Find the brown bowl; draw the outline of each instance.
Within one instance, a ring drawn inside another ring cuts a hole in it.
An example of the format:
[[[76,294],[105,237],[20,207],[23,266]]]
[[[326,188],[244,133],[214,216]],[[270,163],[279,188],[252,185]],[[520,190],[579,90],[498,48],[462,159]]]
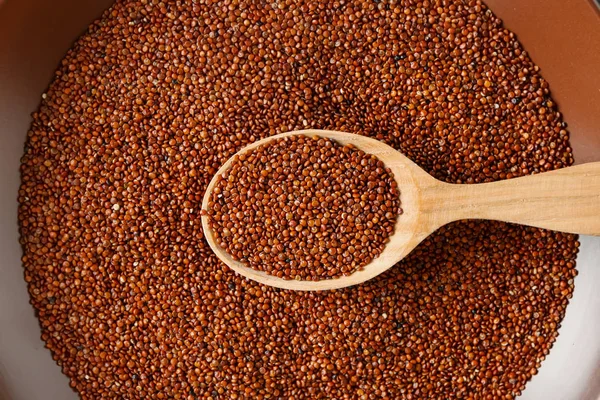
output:
[[[56,66],[72,42],[112,1],[108,0],[0,0],[0,252],[2,259],[0,263],[0,399],[73,399],[77,398],[41,341],[39,326],[30,305],[20,260],[21,250],[18,242],[17,213],[17,193],[19,182],[19,162],[32,111],[36,108]],[[591,0],[488,0],[487,4],[504,20],[507,27],[516,33],[549,82],[554,97],[569,124],[576,162],[580,163],[600,160],[600,15]],[[600,400],[600,238],[583,237],[577,266],[580,273],[575,282],[576,289],[554,348],[521,398],[533,400]]]

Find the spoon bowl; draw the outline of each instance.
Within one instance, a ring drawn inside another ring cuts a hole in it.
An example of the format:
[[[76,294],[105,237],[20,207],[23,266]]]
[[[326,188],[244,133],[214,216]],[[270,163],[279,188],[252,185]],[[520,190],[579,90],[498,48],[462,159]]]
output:
[[[390,169],[398,185],[403,212],[397,219],[394,231],[381,254],[361,269],[347,276],[317,281],[294,280],[284,279],[253,269],[238,261],[217,244],[206,213],[201,216],[205,238],[214,252],[222,261],[239,274],[263,284],[284,289],[317,291],[343,288],[361,283],[377,276],[393,266],[406,256],[422,241],[440,227],[450,222],[463,219],[489,219],[510,222],[573,233],[600,235],[600,163],[591,163],[545,173],[491,183],[465,185],[444,183],[434,178],[405,156],[385,143],[365,136],[336,131],[310,129],[283,133],[252,143],[239,151],[221,166],[208,185],[202,203],[202,209],[207,210],[210,197],[219,177],[230,168],[237,156],[277,139],[294,135],[317,136],[332,139],[342,145],[350,144],[367,153],[374,155]]]

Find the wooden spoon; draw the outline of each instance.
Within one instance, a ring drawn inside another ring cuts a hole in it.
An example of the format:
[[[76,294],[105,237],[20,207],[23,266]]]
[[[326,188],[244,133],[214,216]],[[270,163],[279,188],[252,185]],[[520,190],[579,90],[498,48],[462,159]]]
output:
[[[243,263],[235,260],[216,243],[206,215],[202,216],[204,234],[211,248],[222,261],[241,275],[267,285],[285,289],[304,290],[324,290],[341,288],[359,284],[384,272],[410,253],[417,245],[438,228],[452,221],[467,219],[484,219],[510,222],[564,232],[591,235],[600,235],[600,162],[585,164],[544,173],[495,182],[478,184],[448,184],[435,179],[402,154],[386,144],[371,138],[343,132],[311,129],[284,133],[255,142],[239,151],[236,156],[276,139],[293,135],[319,136],[333,139],[342,145],[351,144],[357,148],[376,156],[390,168],[399,187],[403,214],[398,217],[394,232],[382,253],[362,269],[348,276],[318,281],[285,280],[248,267]],[[231,167],[233,156],[219,169],[207,187],[201,209],[207,210],[209,198],[219,176]]]

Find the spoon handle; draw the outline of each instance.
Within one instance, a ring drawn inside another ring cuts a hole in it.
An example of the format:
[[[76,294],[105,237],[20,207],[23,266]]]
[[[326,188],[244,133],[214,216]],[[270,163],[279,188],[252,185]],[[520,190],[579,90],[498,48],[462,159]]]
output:
[[[544,173],[489,183],[466,185],[443,184],[441,192],[436,197],[444,203],[439,205],[438,221],[444,223],[462,219],[486,219],[503,221],[570,233],[600,236],[600,161],[561,169]]]

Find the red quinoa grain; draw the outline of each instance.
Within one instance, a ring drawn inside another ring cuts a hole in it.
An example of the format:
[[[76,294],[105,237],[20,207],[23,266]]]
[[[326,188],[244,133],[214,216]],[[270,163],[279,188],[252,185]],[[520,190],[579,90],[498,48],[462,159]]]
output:
[[[511,32],[480,1],[288,1],[188,1],[174,2],[118,0],[73,46],[58,68],[33,120],[22,159],[19,218],[25,278],[42,330],[42,338],[82,399],[177,399],[511,399],[519,395],[551,349],[572,291],[578,243],[575,236],[500,223],[467,221],[447,225],[428,238],[405,260],[375,279],[353,288],[315,293],[278,290],[243,279],[217,260],[204,240],[199,212],[206,185],[223,162],[245,145],[279,132],[307,128],[333,129],[370,136],[395,147],[439,179],[460,184],[493,181],[565,167],[573,162],[565,126],[540,72]]]
[[[348,145],[343,146],[330,139],[298,135],[275,140],[236,157],[228,170],[219,177],[211,195],[207,210],[210,225],[217,243],[236,260],[244,262],[249,267],[284,279],[315,280],[329,279],[351,274],[365,266],[382,252],[392,233],[400,210],[400,193],[390,170],[376,157]]]

